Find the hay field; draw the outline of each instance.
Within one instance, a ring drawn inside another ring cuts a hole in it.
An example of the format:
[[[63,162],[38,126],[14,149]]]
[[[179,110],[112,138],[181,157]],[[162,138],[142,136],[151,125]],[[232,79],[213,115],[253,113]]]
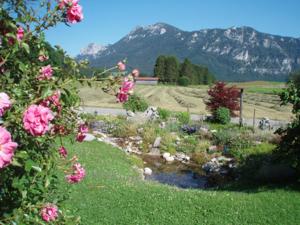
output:
[[[137,85],[135,89],[135,92],[146,99],[150,105],[156,106],[174,111],[185,111],[189,110],[191,113],[198,114],[208,114],[209,112],[205,108],[204,100],[208,99],[207,91],[208,87],[204,86],[184,87],[160,85],[155,86]],[[290,120],[291,116],[291,106],[280,106],[279,97],[272,92],[275,90],[279,90],[284,87],[284,83],[266,82],[248,82],[244,83],[233,83],[239,87],[243,87],[245,91],[244,100],[244,118],[252,118],[254,109],[256,109],[256,118],[268,117],[277,120]],[[122,104],[116,103],[115,97],[105,93],[98,87],[80,86],[80,95],[82,99],[82,105],[109,108],[122,108]]]

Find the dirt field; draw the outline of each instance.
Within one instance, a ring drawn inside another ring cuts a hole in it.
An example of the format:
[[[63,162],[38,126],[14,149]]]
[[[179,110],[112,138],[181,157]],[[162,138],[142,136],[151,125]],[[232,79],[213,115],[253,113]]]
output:
[[[150,105],[156,106],[174,111],[186,111],[188,110],[192,113],[199,114],[206,114],[210,113],[205,108],[204,101],[208,98],[207,91],[207,86],[186,87],[170,86],[161,85],[155,86],[138,85],[135,89],[136,93],[144,97],[148,101]],[[244,100],[244,118],[252,118],[254,109],[256,110],[256,118],[266,117],[277,120],[290,120],[292,115],[290,106],[280,106],[279,97],[272,92],[279,90],[284,87],[284,83],[266,82],[248,82],[246,83],[235,83],[238,87],[243,87],[245,91]],[[87,106],[94,106],[108,108],[122,108],[122,104],[116,103],[115,97],[104,93],[100,88],[94,87],[80,86],[80,95],[82,99],[82,105]]]

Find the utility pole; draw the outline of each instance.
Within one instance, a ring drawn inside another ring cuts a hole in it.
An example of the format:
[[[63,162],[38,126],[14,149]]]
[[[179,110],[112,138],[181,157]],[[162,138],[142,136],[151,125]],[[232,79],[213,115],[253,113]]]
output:
[[[242,115],[243,109],[243,94],[244,90],[242,87],[240,90],[240,114],[239,123],[240,127],[243,126],[243,119]]]

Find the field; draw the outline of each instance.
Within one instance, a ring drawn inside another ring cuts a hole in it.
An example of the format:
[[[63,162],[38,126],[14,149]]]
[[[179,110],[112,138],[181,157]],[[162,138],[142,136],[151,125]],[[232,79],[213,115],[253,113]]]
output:
[[[209,114],[205,107],[204,101],[208,98],[207,92],[208,86],[197,86],[189,87],[169,86],[163,85],[151,86],[137,85],[135,91],[136,93],[144,97],[148,101],[150,105],[156,106],[174,111],[185,111],[189,110],[191,113],[198,114]],[[244,101],[244,117],[248,118],[252,118],[254,109],[256,110],[256,117],[259,118],[266,117],[277,120],[290,120],[292,115],[290,106],[280,106],[280,100],[277,94],[284,87],[284,83],[272,82],[248,82],[244,83],[234,83],[232,84],[245,89]],[[82,99],[82,105],[109,108],[122,108],[121,104],[116,103],[115,97],[102,92],[101,88],[96,87],[80,86],[80,95]]]
[[[133,167],[133,163],[129,156],[117,149],[99,142],[94,141],[75,145],[65,145],[70,152],[75,153],[86,168],[87,174],[83,182],[73,185],[70,198],[65,204],[75,215],[80,216],[84,225],[111,224],[172,224],[177,225],[210,224],[230,224],[234,225],[245,224],[257,225],[274,224],[286,225],[299,224],[300,218],[300,195],[296,187],[289,186],[285,187],[265,186],[228,187],[221,190],[198,190],[180,189],[149,181],[144,181],[140,179],[137,172]]]

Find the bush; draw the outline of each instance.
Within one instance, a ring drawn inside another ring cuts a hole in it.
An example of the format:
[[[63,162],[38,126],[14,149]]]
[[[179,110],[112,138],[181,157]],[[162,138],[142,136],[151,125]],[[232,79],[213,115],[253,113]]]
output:
[[[195,136],[185,136],[181,141],[181,142],[177,147],[177,151],[180,152],[190,153],[191,152],[195,152],[198,142],[198,138]]]
[[[213,113],[219,108],[221,107],[225,107],[229,109],[230,111],[231,116],[236,116],[235,111],[239,110],[239,102],[240,92],[238,88],[234,86],[228,87],[225,86],[227,85],[223,82],[216,82],[215,85],[208,90],[209,100],[205,102],[207,109]]]
[[[162,137],[160,149],[165,152],[170,152],[168,153],[175,154],[176,152],[176,146],[175,142],[176,140],[176,136],[174,134],[167,132],[160,134],[161,138]]]
[[[125,121],[116,121],[114,128],[112,131],[112,135],[115,137],[125,138],[135,136],[137,136],[137,125],[131,122]]]
[[[127,110],[129,110],[133,112],[139,111],[143,112],[144,111],[148,108],[148,104],[145,99],[142,98],[135,94],[131,95],[130,94],[128,101],[124,103],[123,104],[123,108]]]
[[[189,77],[183,76],[179,78],[178,81],[178,85],[183,86],[188,86],[190,83],[190,79],[188,78]]]
[[[188,124],[190,121],[190,113],[188,112],[180,112],[176,113],[175,117],[178,119],[179,123],[184,124]]]
[[[214,118],[215,122],[223,124],[227,124],[229,123],[231,118],[230,115],[230,111],[229,109],[224,107],[221,107],[217,109],[214,114]]]
[[[170,111],[166,109],[158,108],[158,110],[159,118],[166,121],[167,119],[168,121],[168,119],[171,115],[172,114],[171,111]]]
[[[225,130],[217,131],[219,132],[213,134],[213,141],[215,145],[227,146],[231,152],[231,150],[239,150],[247,148],[253,145],[252,141],[253,140],[249,139],[250,134],[246,131],[244,132],[239,129],[231,129],[229,130]]]
[[[234,150],[230,151],[230,152],[233,156],[239,160],[246,160],[247,158],[248,157],[252,155],[265,155],[270,154],[275,150],[276,146],[276,145],[271,144],[267,143],[262,143],[262,144],[251,146],[238,151]]]
[[[195,162],[200,165],[202,165],[209,161],[209,158],[205,152],[196,152],[192,154],[191,159]]]

